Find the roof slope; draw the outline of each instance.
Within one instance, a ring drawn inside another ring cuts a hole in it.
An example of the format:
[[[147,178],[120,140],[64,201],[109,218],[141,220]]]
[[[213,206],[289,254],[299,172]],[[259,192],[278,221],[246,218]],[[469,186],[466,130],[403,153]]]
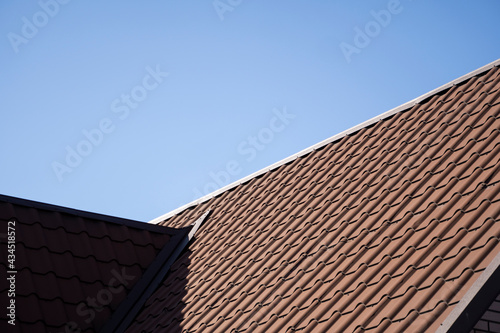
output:
[[[1,240],[0,271],[16,271],[16,329],[20,332],[75,332],[78,328],[83,332],[95,332],[110,318],[111,314],[127,295],[153,261],[160,250],[174,237],[175,229],[96,214],[4,196],[0,196],[0,223],[2,227],[2,233],[7,232],[8,221],[14,221],[16,240],[14,269],[8,268],[6,240],[4,234]],[[1,308],[6,309],[8,300],[8,287],[3,279],[0,286]],[[0,313],[0,327],[10,327],[7,323],[6,310]]]
[[[162,284],[150,298],[127,332],[153,332],[161,329],[191,332],[292,332],[359,332],[364,331],[411,332],[435,331],[487,267],[500,252],[500,173],[500,102],[500,71],[497,64],[430,95],[411,106],[325,144],[197,203],[172,215],[162,217],[161,224],[173,227],[187,226],[209,208],[212,212],[183,256],[179,258]]]

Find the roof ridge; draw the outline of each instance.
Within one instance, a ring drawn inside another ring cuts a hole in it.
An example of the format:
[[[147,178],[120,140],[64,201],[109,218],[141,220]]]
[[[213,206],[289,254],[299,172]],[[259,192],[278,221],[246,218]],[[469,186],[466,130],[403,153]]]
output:
[[[133,228],[146,230],[154,232],[171,234],[174,230],[173,228],[162,226],[155,226],[144,222],[118,217],[86,211],[62,206],[50,204],[32,200],[0,194],[0,202],[4,202],[12,204],[51,212],[55,212],[67,214],[83,218],[97,220],[118,225],[125,226]]]
[[[462,83],[473,77],[477,76],[484,73],[494,67],[500,66],[500,58],[492,62],[466,74],[416,98],[405,103],[348,129],[300,151],[275,163],[270,165],[221,188],[158,217],[148,222],[151,224],[157,224],[187,209],[209,200],[214,197],[237,186],[285,164],[297,158],[307,154],[330,143],[338,140],[346,136],[354,133],[379,121],[390,117],[399,112],[409,109],[415,105],[437,94]]]

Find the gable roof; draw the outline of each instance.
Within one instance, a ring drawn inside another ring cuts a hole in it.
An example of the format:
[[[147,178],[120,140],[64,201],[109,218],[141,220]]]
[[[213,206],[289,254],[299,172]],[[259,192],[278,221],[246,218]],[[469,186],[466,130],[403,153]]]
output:
[[[110,319],[112,313],[126,298],[154,262],[160,250],[173,251],[178,240],[186,233],[187,229],[180,230],[97,214],[0,195],[0,224],[6,233],[8,225],[15,229],[15,260],[12,267],[8,267],[7,234],[2,235],[2,245],[0,269],[15,276],[15,298],[8,296],[10,286],[3,282],[0,289],[3,310],[7,307],[9,300],[14,298],[16,306],[16,329],[21,332],[96,332]],[[0,324],[4,329],[13,327],[9,325],[6,311],[1,311]]]
[[[364,122],[335,135],[309,147],[301,151],[253,173],[191,202],[175,209],[148,222],[156,225],[166,220],[174,215],[178,214],[189,208],[193,207],[254,178],[305,155],[315,150],[320,149],[329,143],[339,140],[343,137],[354,133],[361,129],[370,127],[377,122],[393,116],[395,113],[407,111],[415,105],[424,101],[435,95],[441,94],[445,91],[454,86],[463,84],[467,80],[475,76],[479,76],[484,75],[486,71],[490,70],[491,68],[500,66],[500,58],[471,72],[441,86],[412,100],[390,110],[374,117]]]
[[[485,310],[500,291],[500,285],[484,277],[486,270],[495,277],[500,249],[500,173],[500,102],[499,60],[401,107],[261,171],[223,189],[152,221],[169,227],[185,227],[210,208],[212,212],[185,253],[178,259],[161,285],[149,299],[126,332],[180,331],[267,332],[315,331],[356,332],[366,331],[409,332],[435,331],[445,324],[451,327],[468,313],[465,298],[474,299],[485,292],[491,296],[491,301],[483,304]],[[453,318],[453,312],[459,305],[463,309]]]

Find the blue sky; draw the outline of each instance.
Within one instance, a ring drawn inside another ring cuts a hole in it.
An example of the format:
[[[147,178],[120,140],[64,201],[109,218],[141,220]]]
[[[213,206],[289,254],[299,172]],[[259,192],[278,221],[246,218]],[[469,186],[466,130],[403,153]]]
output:
[[[2,1],[0,5],[0,83],[3,105],[0,138],[0,193],[100,213],[146,221],[168,212],[228,183],[235,181],[340,132],[419,96],[469,72],[500,58],[500,1],[384,1],[265,1],[261,0],[113,1],[42,0],[38,1]]]

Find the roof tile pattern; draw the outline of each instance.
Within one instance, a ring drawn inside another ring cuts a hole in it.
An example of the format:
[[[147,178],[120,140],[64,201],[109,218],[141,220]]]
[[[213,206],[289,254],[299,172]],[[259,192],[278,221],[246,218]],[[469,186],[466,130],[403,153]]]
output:
[[[361,332],[365,331],[412,332],[435,331],[500,249],[500,101],[500,69],[493,68],[437,94],[408,109],[335,141],[180,213],[163,222],[166,226],[181,227],[189,225],[209,208],[212,212],[185,253],[175,264],[161,286],[148,300],[127,332],[151,332],[163,330],[193,332]]]
[[[6,232],[8,221],[15,221],[16,237],[15,261],[16,277],[16,329],[20,332],[73,332],[80,328],[82,332],[95,332],[109,319],[112,312],[125,297],[161,249],[171,239],[172,229],[155,226],[151,227],[146,224],[127,220],[113,219],[119,222],[102,221],[96,213],[92,218],[51,210],[47,210],[16,203],[0,200],[0,223]],[[6,242],[2,239],[0,259],[0,270],[5,273],[8,269]],[[8,287],[3,279],[0,285],[0,298],[3,304],[10,299],[7,296]],[[6,312],[0,313],[0,327],[8,327]]]

